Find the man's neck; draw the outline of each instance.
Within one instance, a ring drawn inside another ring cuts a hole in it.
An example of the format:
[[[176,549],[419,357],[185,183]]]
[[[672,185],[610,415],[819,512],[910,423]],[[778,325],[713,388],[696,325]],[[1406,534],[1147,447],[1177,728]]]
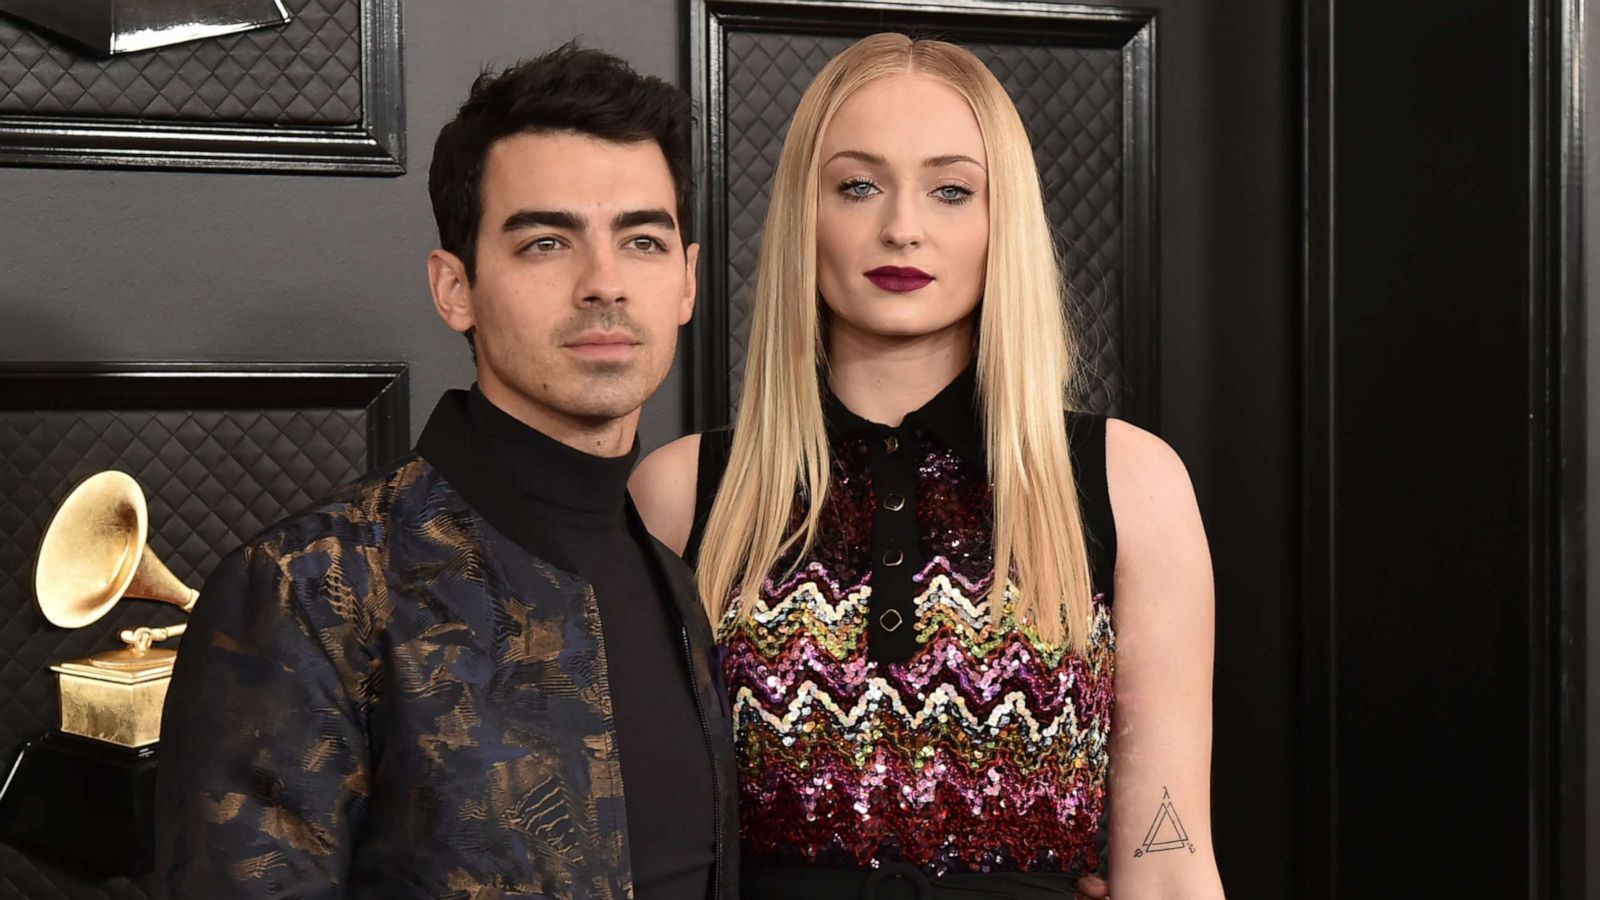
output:
[[[885,337],[855,330],[835,319],[829,338],[829,382],[836,396],[849,410],[869,421],[897,427],[906,414],[923,406],[959,375],[971,360],[973,352],[973,319],[969,319],[938,332],[913,338]]]
[[[640,413],[639,408],[617,419],[594,419],[569,416],[537,403],[507,387],[492,377],[486,378],[480,372],[479,387],[484,397],[504,412],[552,439],[581,452],[600,457],[618,457],[630,452],[634,445]]]

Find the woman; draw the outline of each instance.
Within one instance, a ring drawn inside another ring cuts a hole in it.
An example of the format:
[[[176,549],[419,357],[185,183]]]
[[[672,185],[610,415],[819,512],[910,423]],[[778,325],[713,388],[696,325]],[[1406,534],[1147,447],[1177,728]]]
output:
[[[953,45],[879,33],[832,59],[803,96],[782,149],[764,233],[743,394],[733,431],[686,437],[656,451],[634,475],[633,494],[652,531],[690,558],[727,655],[723,663],[738,745],[746,897],[975,896],[1027,898],[1071,896],[1077,875],[1112,866],[1117,897],[1222,897],[1208,830],[1212,619],[1210,557],[1184,465],[1160,439],[1118,420],[1064,411],[1072,371],[1062,286],[1028,138],[1004,89],[972,54]]]

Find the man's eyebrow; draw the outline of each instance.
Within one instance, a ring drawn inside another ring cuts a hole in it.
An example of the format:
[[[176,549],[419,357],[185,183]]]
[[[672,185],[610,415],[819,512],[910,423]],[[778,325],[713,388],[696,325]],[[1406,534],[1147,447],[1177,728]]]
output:
[[[612,231],[618,231],[650,225],[658,226],[670,230],[676,228],[676,221],[671,212],[662,208],[652,208],[621,212],[614,217],[612,224]]]
[[[526,209],[510,214],[503,223],[501,231],[510,232],[526,229],[544,227],[578,231],[583,229],[585,222],[584,217],[571,211],[561,210],[546,210]]]

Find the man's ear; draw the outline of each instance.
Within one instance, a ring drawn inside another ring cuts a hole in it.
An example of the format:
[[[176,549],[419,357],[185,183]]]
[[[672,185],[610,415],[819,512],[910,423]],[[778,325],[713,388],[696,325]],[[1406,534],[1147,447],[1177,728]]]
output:
[[[435,249],[429,255],[427,263],[428,277],[434,305],[441,318],[450,328],[458,332],[465,332],[475,326],[475,313],[472,302],[471,285],[466,273],[466,268],[461,259],[454,254],[441,249]]]
[[[680,306],[679,322],[680,326],[688,323],[692,316],[697,296],[697,268],[700,246],[697,242],[686,246],[685,288],[684,298]]]

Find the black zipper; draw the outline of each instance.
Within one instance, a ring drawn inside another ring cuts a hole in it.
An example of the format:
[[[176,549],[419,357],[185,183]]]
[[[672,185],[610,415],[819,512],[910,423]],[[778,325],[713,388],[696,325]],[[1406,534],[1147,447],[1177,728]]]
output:
[[[712,740],[709,724],[697,682],[693,649],[686,624],[680,625],[686,662],[688,666],[691,682],[691,688],[707,749],[710,757],[714,804],[713,811],[714,847],[713,868],[713,881],[716,897],[722,896],[722,866],[724,847],[721,814],[721,793],[716,750]]]

